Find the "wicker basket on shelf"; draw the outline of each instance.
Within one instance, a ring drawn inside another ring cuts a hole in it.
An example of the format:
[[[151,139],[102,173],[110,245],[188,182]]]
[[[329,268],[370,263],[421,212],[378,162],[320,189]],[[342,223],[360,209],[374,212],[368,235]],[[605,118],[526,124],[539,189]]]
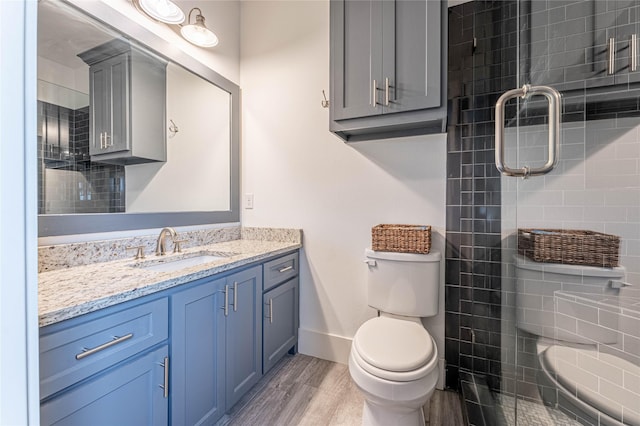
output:
[[[372,227],[372,249],[375,251],[381,251],[428,254],[431,247],[431,226],[427,225],[410,225],[388,224],[381,224]]]
[[[538,262],[569,264],[604,267],[610,268],[618,266],[620,237],[588,230],[544,229],[518,229],[518,253]]]

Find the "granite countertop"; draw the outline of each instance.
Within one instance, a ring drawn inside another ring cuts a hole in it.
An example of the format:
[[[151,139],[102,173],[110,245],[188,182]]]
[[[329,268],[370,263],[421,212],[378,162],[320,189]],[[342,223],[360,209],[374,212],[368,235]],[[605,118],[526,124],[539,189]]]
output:
[[[240,239],[185,249],[182,253],[168,254],[162,258],[152,255],[143,260],[126,259],[92,264],[40,273],[38,277],[39,293],[39,326],[45,326],[173,287],[294,250],[300,248],[301,244],[297,242],[268,241]],[[169,272],[157,272],[136,267],[136,265],[164,262],[170,259],[191,257],[203,251],[208,251],[229,256],[218,260]]]

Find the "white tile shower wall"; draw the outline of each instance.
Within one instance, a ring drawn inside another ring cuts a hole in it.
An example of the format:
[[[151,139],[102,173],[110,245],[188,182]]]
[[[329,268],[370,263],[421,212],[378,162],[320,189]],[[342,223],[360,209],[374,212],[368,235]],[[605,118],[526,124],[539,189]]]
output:
[[[620,264],[626,268],[628,282],[640,283],[640,124],[637,117],[588,121],[583,123],[563,123],[558,166],[548,175],[526,179],[503,178],[503,187],[507,200],[517,200],[517,204],[505,202],[503,213],[503,228],[506,234],[515,232],[515,226],[505,227],[505,219],[517,217],[517,227],[585,229],[621,236]],[[517,139],[513,131],[507,136],[508,158],[520,167],[526,165],[535,167],[544,162],[546,157],[547,129],[541,126],[521,127]]]

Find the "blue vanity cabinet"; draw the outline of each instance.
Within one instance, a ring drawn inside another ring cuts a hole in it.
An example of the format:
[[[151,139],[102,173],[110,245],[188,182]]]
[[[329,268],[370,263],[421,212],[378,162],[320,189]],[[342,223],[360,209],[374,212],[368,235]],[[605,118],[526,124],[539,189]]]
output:
[[[433,133],[444,133],[446,129],[447,107],[446,62],[447,12],[446,3],[436,0],[330,0],[330,65],[331,75],[330,130],[346,141],[354,141]]]
[[[261,334],[262,312],[260,300],[262,291],[262,269],[260,265],[231,275],[226,278],[225,288],[228,288],[229,302],[229,310],[226,320],[226,403],[227,409],[231,408],[262,376],[262,338]]]
[[[244,395],[262,377],[261,358],[262,350],[261,327],[261,307],[259,302],[262,286],[262,269],[260,265],[234,273],[223,278],[214,277],[192,284],[190,288],[177,292],[171,296],[171,370],[172,424],[181,425],[211,424],[216,421]]]
[[[41,424],[80,425],[90,424],[95,425],[166,425],[168,418],[168,396],[164,390],[169,378],[167,365],[168,349],[166,342],[168,337],[168,302],[166,297],[144,303],[130,303],[105,309],[40,329],[40,372]]]
[[[224,384],[225,380],[225,293],[225,279],[204,279],[202,283],[185,290],[179,291],[171,296],[171,395],[171,424],[178,425],[212,424],[224,414],[225,408]]]
[[[299,314],[299,253],[295,252],[264,263],[264,291],[262,297],[263,318],[262,322],[263,342],[263,374],[267,373],[287,352],[296,350],[298,338]]]
[[[146,425],[153,426],[168,425],[168,397],[163,390],[166,383],[165,366],[168,355],[168,349],[166,345],[130,361],[122,363],[111,370],[68,391],[41,404],[41,425],[53,425],[134,426]]]
[[[296,346],[298,337],[298,291],[299,285],[298,276],[287,281],[283,284],[264,293],[263,298],[263,309],[265,310],[263,326],[263,371],[265,374],[292,348]]]

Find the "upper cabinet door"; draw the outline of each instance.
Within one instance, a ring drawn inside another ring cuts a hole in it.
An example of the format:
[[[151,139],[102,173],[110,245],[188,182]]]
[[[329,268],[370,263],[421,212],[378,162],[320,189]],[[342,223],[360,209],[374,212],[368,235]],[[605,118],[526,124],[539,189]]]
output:
[[[385,113],[408,111],[437,107],[441,105],[441,5],[440,1],[388,0],[383,2],[383,73],[381,81],[381,100]]]
[[[340,119],[371,116],[381,114],[382,110],[379,100],[379,91],[382,75],[382,1],[345,0],[347,1],[331,1],[331,30],[334,36],[332,40],[332,69],[334,73],[333,101],[334,105],[333,111],[334,119]]]
[[[331,107],[330,130],[348,141],[364,140],[443,132],[446,125],[446,76],[442,68],[446,57],[446,25],[443,21],[446,15],[442,2],[437,0],[331,0],[330,6],[331,22]]]

